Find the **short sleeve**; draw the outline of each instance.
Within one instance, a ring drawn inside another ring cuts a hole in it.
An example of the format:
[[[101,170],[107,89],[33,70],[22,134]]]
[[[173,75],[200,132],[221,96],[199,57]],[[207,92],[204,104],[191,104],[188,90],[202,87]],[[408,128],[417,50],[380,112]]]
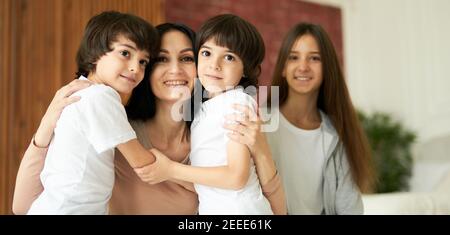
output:
[[[104,151],[115,147],[120,144],[136,138],[136,135],[128,121],[124,106],[121,103],[119,94],[111,88],[103,85],[97,85],[87,92],[81,95],[81,99],[76,107],[80,117],[80,121],[79,125],[82,130],[82,132],[98,153],[104,152]]]

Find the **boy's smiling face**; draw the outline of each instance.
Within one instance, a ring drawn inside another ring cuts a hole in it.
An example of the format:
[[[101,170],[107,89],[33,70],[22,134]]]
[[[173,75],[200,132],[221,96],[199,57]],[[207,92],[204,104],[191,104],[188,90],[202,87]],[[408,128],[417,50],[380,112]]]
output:
[[[216,44],[214,38],[210,38],[200,47],[198,59],[198,74],[200,81],[205,88],[212,96],[212,97],[226,90],[237,86],[243,76],[244,66],[240,57],[231,51],[227,47],[223,47]]]
[[[88,78],[92,81],[110,86],[118,92],[122,96],[129,96],[134,88],[144,79],[145,69],[149,61],[149,53],[138,49],[135,43],[120,34],[115,41],[111,45],[112,50],[104,55],[95,63],[96,65],[95,71],[91,72]]]

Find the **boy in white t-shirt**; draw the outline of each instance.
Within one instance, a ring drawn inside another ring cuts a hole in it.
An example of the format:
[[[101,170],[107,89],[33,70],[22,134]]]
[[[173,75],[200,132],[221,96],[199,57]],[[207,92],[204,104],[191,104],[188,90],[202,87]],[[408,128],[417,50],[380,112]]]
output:
[[[86,27],[77,55],[78,70],[77,75],[82,79],[87,79],[94,83],[91,86],[74,94],[81,97],[80,101],[67,106],[63,111],[54,132],[54,136],[50,145],[41,178],[44,189],[42,193],[33,203],[27,214],[108,214],[107,206],[114,182],[114,148],[116,147],[121,151],[132,167],[141,167],[154,162],[155,157],[138,143],[135,133],[128,122],[126,113],[123,105],[127,100],[132,91],[141,81],[148,82],[148,77],[144,75],[150,60],[150,56],[157,55],[158,35],[153,26],[137,16],[115,12],[104,12],[91,18]]]
[[[205,22],[197,35],[196,49],[198,47],[198,70],[199,80],[207,92],[208,100],[201,105],[201,109],[196,113],[191,128],[191,166],[186,165],[171,161],[156,150],[151,150],[157,158],[150,174],[137,170],[138,175],[149,182],[154,183],[166,179],[192,182],[199,197],[199,214],[273,214],[269,202],[263,195],[252,159],[247,146],[229,139],[228,134],[222,127],[225,121],[225,115],[233,114],[232,104],[236,103],[251,107],[255,113],[257,106],[255,100],[238,87],[247,88],[253,86],[256,91],[257,79],[261,71],[261,66],[264,56],[264,43],[261,36],[255,27],[238,16],[226,14],[214,17]]]

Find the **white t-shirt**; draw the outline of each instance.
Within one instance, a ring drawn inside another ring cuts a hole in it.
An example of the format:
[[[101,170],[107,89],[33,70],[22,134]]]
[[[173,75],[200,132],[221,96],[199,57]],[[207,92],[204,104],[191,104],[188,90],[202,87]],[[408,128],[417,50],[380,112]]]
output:
[[[322,193],[323,179],[323,170],[325,166],[325,162],[326,154],[332,140],[331,138],[327,138],[323,131],[323,121],[319,129],[309,130],[304,130],[297,127],[292,124],[279,111],[279,127],[277,131],[266,133],[273,157],[282,180],[286,196],[288,210],[288,214],[321,214],[323,207]]]
[[[87,88],[77,92],[73,95],[80,96],[81,100],[64,108],[54,132],[54,137],[49,147],[43,171],[41,173],[41,181],[45,190],[33,203],[27,214],[107,214],[107,205],[110,198],[114,182],[114,147],[137,137],[129,123],[119,95],[115,90],[108,86],[102,85],[92,85]]]
[[[227,151],[226,147],[229,140],[227,132],[222,126],[225,121],[224,115],[236,112],[232,107],[233,102],[249,106],[255,110],[256,103],[252,97],[244,93],[242,89],[234,89],[221,94],[203,103],[201,109],[196,114],[191,127],[191,151],[190,158],[192,166],[211,167],[227,165]],[[240,190],[231,190],[211,187],[194,183],[194,186],[199,197],[199,214],[272,214],[271,208],[269,203],[262,193],[261,189],[253,161],[251,159],[249,180],[244,188]]]

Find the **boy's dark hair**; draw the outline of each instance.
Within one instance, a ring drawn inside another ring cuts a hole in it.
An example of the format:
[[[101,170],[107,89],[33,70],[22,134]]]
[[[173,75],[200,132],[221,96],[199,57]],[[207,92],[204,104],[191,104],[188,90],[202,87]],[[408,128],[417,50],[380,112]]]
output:
[[[127,113],[128,119],[133,120],[140,120],[145,121],[153,118],[156,113],[156,98],[154,94],[151,89],[150,84],[149,78],[151,73],[149,72],[145,77],[143,81],[133,90],[130,98],[125,108]],[[172,31],[178,31],[186,35],[189,39],[193,47],[195,40],[195,33],[192,29],[185,25],[176,23],[164,23],[157,26],[156,27],[161,39],[165,33]],[[156,62],[154,58],[150,63],[150,70],[152,69],[155,62]],[[191,120],[186,123],[190,126]],[[194,47],[194,55],[197,54]],[[157,57],[158,53],[156,53],[155,58]],[[194,119],[191,116],[190,120]],[[191,102],[190,100],[186,102]],[[158,50],[159,53],[159,47]]]
[[[78,77],[82,75],[87,77],[90,72],[94,72],[96,68],[95,64],[100,58],[108,52],[112,51],[111,44],[121,35],[134,42],[139,50],[147,51],[151,57],[156,56],[159,48],[159,38],[156,29],[146,21],[139,17],[134,15],[112,11],[108,11],[99,14],[91,18],[87,24],[77,53],[76,60],[78,68],[76,75]]]
[[[213,38],[216,44],[220,46],[229,48],[231,51],[239,56],[243,62],[244,68],[244,76],[241,80],[238,85],[245,88],[252,85],[256,87],[258,83],[258,78],[261,72],[261,64],[263,61],[265,54],[265,49],[264,42],[259,32],[252,24],[236,15],[228,14],[222,14],[214,17],[206,21],[202,26],[197,34],[196,51],[208,40]]]

